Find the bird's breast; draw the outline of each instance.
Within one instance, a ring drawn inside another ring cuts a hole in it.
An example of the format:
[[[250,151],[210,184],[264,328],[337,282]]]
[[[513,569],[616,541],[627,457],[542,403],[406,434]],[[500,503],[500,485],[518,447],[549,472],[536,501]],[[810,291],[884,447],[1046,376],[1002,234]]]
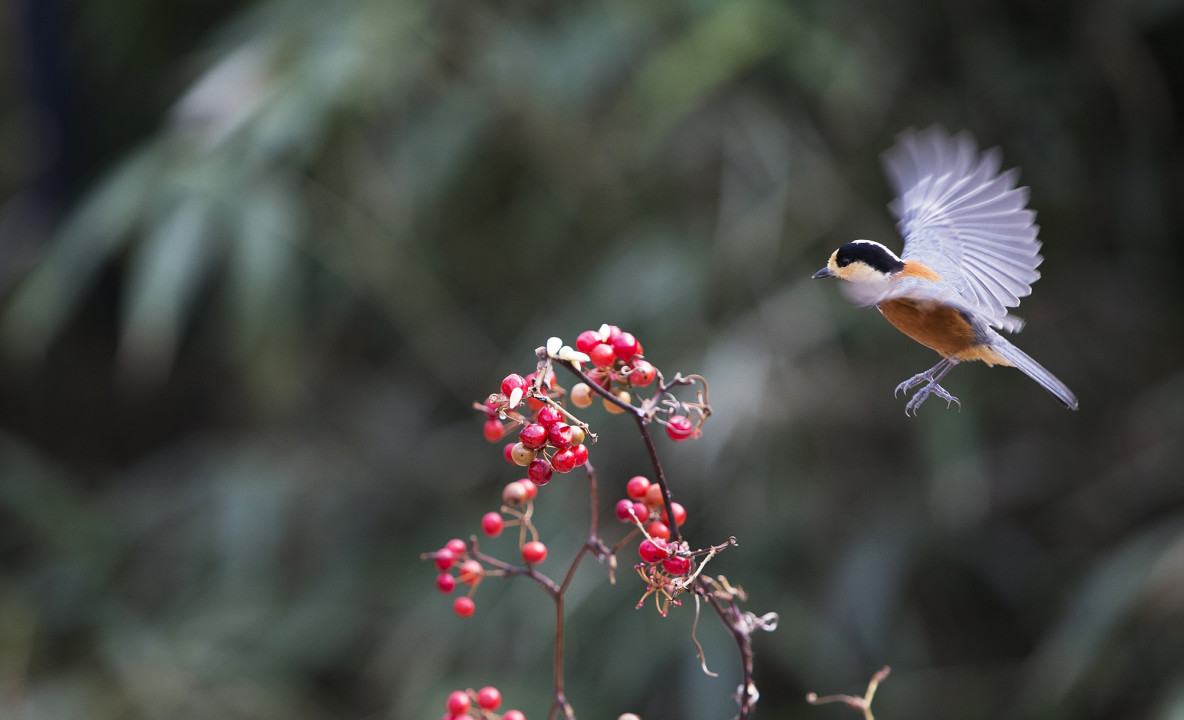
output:
[[[892,299],[877,306],[886,319],[904,334],[944,356],[964,354],[978,343],[972,326],[959,310],[937,302],[906,299]]]

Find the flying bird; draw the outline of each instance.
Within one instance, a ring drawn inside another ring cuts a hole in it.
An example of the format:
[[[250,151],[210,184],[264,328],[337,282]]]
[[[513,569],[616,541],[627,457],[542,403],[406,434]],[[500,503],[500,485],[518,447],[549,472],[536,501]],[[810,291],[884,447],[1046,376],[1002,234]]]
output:
[[[920,132],[906,131],[883,157],[885,171],[898,196],[889,206],[905,243],[899,256],[881,243],[859,239],[840,246],[813,277],[843,279],[845,292],[859,305],[874,305],[896,329],[943,356],[939,364],[898,384],[895,394],[918,388],[904,408],[907,415],[914,415],[931,394],[961,407],[961,402],[939,383],[957,363],[975,360],[1018,368],[1052,394],[1066,408],[1077,410],[1078,400],[1065,384],[999,333],[1020,331],[1023,321],[1007,312],[1030,294],[1041,262],[1034,211],[1026,208],[1028,188],[1016,188],[1019,168],[1000,173],[1001,155],[997,148],[980,154],[973,138],[966,131],[954,137],[936,126]]]

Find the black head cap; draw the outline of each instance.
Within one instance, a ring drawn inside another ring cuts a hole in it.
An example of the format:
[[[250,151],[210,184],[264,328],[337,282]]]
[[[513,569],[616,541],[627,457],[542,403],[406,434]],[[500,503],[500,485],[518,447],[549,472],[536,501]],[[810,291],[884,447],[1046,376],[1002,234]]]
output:
[[[901,271],[904,266],[903,262],[886,248],[878,243],[867,241],[852,241],[841,246],[836,252],[835,261],[840,268],[845,267],[853,262],[860,261],[880,272],[890,274]]]

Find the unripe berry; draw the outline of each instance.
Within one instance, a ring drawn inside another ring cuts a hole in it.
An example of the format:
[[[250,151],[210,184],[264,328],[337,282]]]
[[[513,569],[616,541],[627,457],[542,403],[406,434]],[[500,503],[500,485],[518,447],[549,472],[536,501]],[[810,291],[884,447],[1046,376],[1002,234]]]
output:
[[[666,425],[666,431],[669,437],[676,442],[680,442],[692,437],[695,431],[694,425],[690,419],[684,416],[678,415],[674,415],[669,418]]]
[[[455,587],[456,580],[454,576],[449,573],[441,573],[436,580],[437,589],[442,593],[447,594],[451,593]]]
[[[651,485],[651,481],[647,478],[641,475],[632,477],[627,483],[626,490],[628,496],[635,500],[643,499],[646,495],[647,490]]]
[[[533,450],[537,450],[543,447],[547,441],[547,430],[542,424],[536,423],[529,423],[519,433],[519,440],[525,447]]]
[[[569,448],[573,443],[573,439],[574,435],[572,426],[557,421],[551,425],[548,430],[548,442],[553,446],[560,449]]]
[[[599,343],[588,352],[590,360],[597,367],[605,368],[610,367],[617,359],[612,346],[605,343]]]
[[[569,394],[572,404],[579,408],[586,408],[592,404],[593,400],[593,392],[590,386],[582,382],[573,385]]]
[[[514,389],[525,389],[527,385],[527,381],[521,376],[517,374],[510,374],[503,379],[500,388],[502,394],[508,397],[511,395]]]
[[[482,519],[482,528],[484,533],[490,537],[497,537],[502,532],[504,525],[504,521],[500,513],[491,511],[485,514]]]
[[[654,521],[649,523],[646,529],[648,534],[652,537],[664,540],[669,540],[670,536],[670,531],[667,525],[660,521]]]
[[[457,716],[467,713],[470,708],[471,703],[468,694],[463,691],[458,690],[451,693],[447,699],[446,706],[450,715]]]
[[[488,442],[496,442],[500,441],[504,433],[504,428],[502,422],[497,419],[488,419],[483,426],[483,435]]]
[[[577,445],[583,444],[586,438],[586,432],[582,427],[575,425],[571,426],[572,434],[571,444],[573,447]]]
[[[557,409],[550,405],[545,405],[538,409],[536,416],[536,422],[545,428],[549,428],[562,420],[562,413]]]
[[[672,556],[662,561],[663,569],[671,575],[678,576],[686,574],[690,569],[691,563],[689,558],[681,556]]]
[[[525,467],[536,457],[536,450],[526,447],[523,443],[519,442],[514,445],[512,450],[511,455],[515,464]]]
[[[661,486],[657,483],[653,483],[647,487],[642,498],[647,505],[653,507],[658,507],[663,505],[663,494]]]
[[[619,332],[612,340],[612,347],[617,358],[623,361],[628,361],[639,351],[639,344],[636,339],[631,333],[625,332]]]
[[[491,711],[495,710],[500,706],[502,699],[500,691],[496,688],[491,686],[487,686],[480,689],[477,693],[477,704],[483,709]]]
[[[624,412],[624,409],[616,404],[611,402],[606,398],[604,402],[605,409],[611,414],[619,414]],[[615,395],[619,401],[627,405],[631,402],[631,396],[627,391],[621,390],[615,393]]]
[[[576,453],[571,447],[557,451],[551,458],[551,466],[555,472],[564,473],[570,472],[576,465]]]
[[[546,485],[552,479],[552,466],[544,457],[537,457],[528,465],[528,476],[531,482],[538,486]]]
[[[580,466],[586,463],[588,458],[588,450],[585,444],[581,443],[576,445],[573,445],[571,449],[574,455],[575,463],[576,466]]]
[[[475,602],[470,598],[466,596],[459,596],[454,600],[453,607],[454,612],[459,616],[465,618],[472,616],[475,611]]]
[[[576,341],[576,350],[586,354],[590,352],[592,348],[604,341],[598,332],[591,330],[587,330],[580,333]]]
[[[543,562],[547,555],[547,548],[542,542],[536,541],[531,541],[524,544],[522,551],[522,555],[524,560],[529,564],[535,564]]]
[[[459,580],[470,585],[474,584],[480,580],[483,576],[483,567],[479,561],[470,559],[463,562],[459,569]]]
[[[525,502],[528,498],[527,493],[527,489],[523,483],[519,481],[515,481],[507,484],[503,490],[502,497],[503,503],[509,506],[517,506]]]
[[[653,563],[658,562],[668,557],[668,549],[665,541],[657,538],[651,540],[647,538],[639,544],[639,554],[642,560],[648,563]]]
[[[652,364],[645,360],[635,358],[632,363],[633,369],[628,376],[630,383],[637,387],[642,387],[647,386],[655,380],[656,376],[656,370]]]

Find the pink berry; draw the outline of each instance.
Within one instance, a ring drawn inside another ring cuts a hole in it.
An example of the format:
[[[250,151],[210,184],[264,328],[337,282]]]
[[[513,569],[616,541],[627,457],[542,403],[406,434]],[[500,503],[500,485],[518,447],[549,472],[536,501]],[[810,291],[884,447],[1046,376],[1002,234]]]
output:
[[[562,413],[554,407],[549,405],[544,405],[537,411],[536,418],[536,422],[545,428],[549,428],[562,420]]]
[[[488,419],[483,426],[483,434],[486,440],[491,443],[500,441],[504,434],[504,430],[502,422],[496,419]]]
[[[552,466],[545,458],[537,457],[528,465],[528,476],[531,482],[537,486],[545,485],[550,482],[552,475]]]
[[[628,377],[631,384],[638,387],[648,386],[656,379],[656,370],[652,364],[645,360],[634,358],[632,364],[633,368]]]
[[[581,443],[576,445],[573,445],[571,449],[574,455],[575,463],[576,466],[580,466],[586,463],[588,458],[588,450],[585,444]]]
[[[639,345],[636,339],[631,333],[625,332],[621,332],[612,339],[612,347],[617,358],[623,361],[629,361],[638,351]]]
[[[642,560],[648,563],[653,563],[658,562],[668,557],[669,553],[665,541],[657,538],[651,540],[647,538],[639,544],[639,554]]]
[[[574,433],[572,426],[562,422],[556,422],[548,428],[548,440],[551,445],[557,448],[562,449],[570,447],[573,443]]]
[[[551,466],[555,472],[564,473],[570,472],[576,465],[576,453],[571,447],[557,451],[551,458]]]
[[[668,436],[675,441],[680,442],[692,437],[695,431],[694,426],[690,419],[684,416],[676,415],[669,418],[666,425],[666,431]]]
[[[580,333],[576,341],[576,350],[583,353],[589,353],[591,349],[597,345],[602,343],[602,338],[598,332],[591,330],[587,330]]]
[[[500,691],[494,687],[488,686],[480,689],[477,693],[477,704],[483,709],[491,711],[495,710],[500,706],[502,699]]]
[[[434,559],[436,567],[442,572],[450,569],[453,565],[456,559],[456,554],[446,548],[436,552]]]
[[[648,524],[646,529],[650,536],[664,540],[669,540],[671,532],[668,526],[664,523],[660,521],[654,521]]]
[[[686,574],[690,569],[691,564],[690,559],[682,556],[671,556],[662,561],[664,570],[671,575],[677,576]]]
[[[634,502],[633,505],[634,513],[637,517],[639,521],[647,521],[651,513],[649,506],[642,502]]]
[[[522,428],[519,434],[519,440],[525,447],[533,450],[537,450],[543,447],[547,441],[547,429],[542,425],[538,423],[531,423]]]
[[[527,563],[532,564],[541,563],[547,557],[547,548],[542,542],[536,541],[531,541],[524,544],[522,551],[523,558]]]
[[[515,389],[521,389],[525,390],[527,383],[523,377],[517,374],[510,374],[503,379],[500,388],[503,395],[509,397]]]
[[[475,602],[470,598],[466,596],[458,596],[453,603],[453,610],[458,616],[466,618],[472,616],[475,611]]]
[[[484,533],[490,537],[497,537],[502,532],[504,525],[504,521],[500,513],[491,511],[485,514],[482,519],[482,528]]]
[[[635,500],[640,500],[644,498],[647,490],[650,486],[652,482],[647,478],[641,475],[632,477],[627,483],[626,490],[628,496]]]
[[[465,542],[458,538],[453,538],[446,543],[445,548],[449,550],[459,557],[467,551],[467,546]]]
[[[626,498],[618,501],[615,508],[615,514],[618,520],[625,523],[631,523],[632,519],[630,512],[633,508],[633,502]]]
[[[461,565],[459,569],[459,580],[467,584],[472,585],[479,581],[483,576],[483,568],[480,562],[476,560],[466,560]]]
[[[458,690],[451,693],[448,697],[446,705],[449,713],[454,716],[461,715],[469,711],[470,705],[470,699],[467,693]]]
[[[592,348],[588,354],[592,362],[595,366],[603,368],[610,367],[617,358],[612,347],[605,343],[600,343]]]
[[[449,573],[441,573],[436,580],[437,589],[442,593],[447,594],[451,593],[455,587],[456,581],[455,577]]]
[[[526,720],[525,715],[521,712],[517,710],[508,710],[503,716],[503,720]]]

